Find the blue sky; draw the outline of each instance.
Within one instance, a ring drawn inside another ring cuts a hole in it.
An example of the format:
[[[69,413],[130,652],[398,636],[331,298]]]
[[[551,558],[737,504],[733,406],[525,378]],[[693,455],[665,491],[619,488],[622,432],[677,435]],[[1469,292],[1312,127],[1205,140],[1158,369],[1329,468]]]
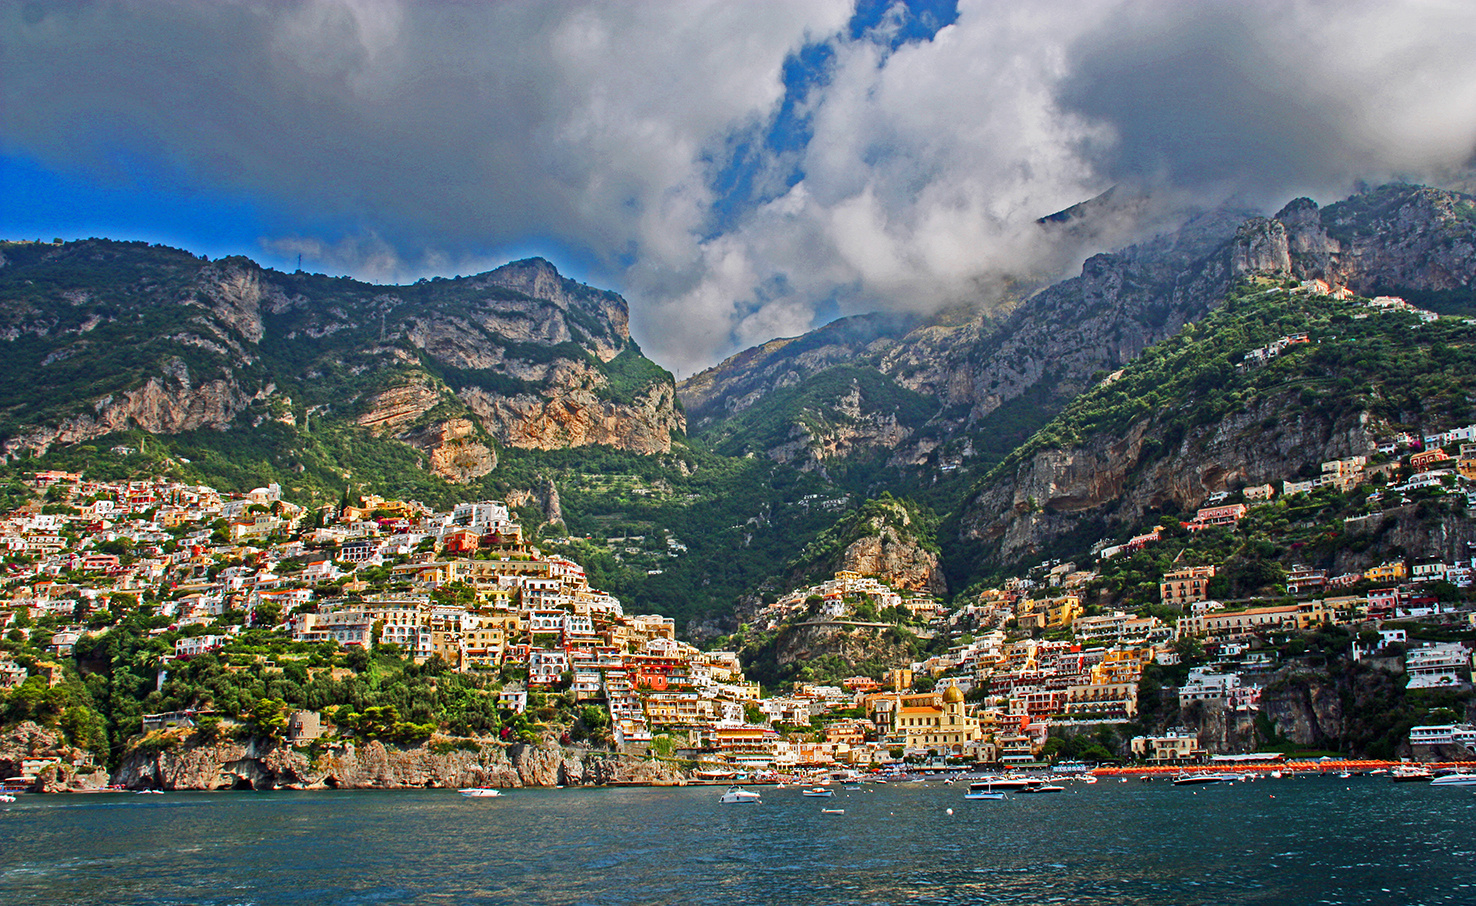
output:
[[[1460,178],[1476,150],[1476,8],[1446,3],[1185,4],[1158,0],[1052,0],[1037,5],[977,0],[585,2],[431,3],[402,0],[156,0],[38,0],[0,8],[0,236],[23,239],[100,236],[161,242],[211,256],[243,253],[265,264],[391,282],[478,272],[519,257],[542,254],[571,276],[627,295],[635,336],[655,359],[685,375],[744,347],[857,312],[999,302],[999,286],[1069,275],[1086,255],[1170,222],[1174,213],[1236,195],[1273,206],[1303,192],[1328,202],[1360,180]],[[1108,221],[1063,245],[1036,230],[1034,219],[1123,183],[1150,200],[1147,221]]]

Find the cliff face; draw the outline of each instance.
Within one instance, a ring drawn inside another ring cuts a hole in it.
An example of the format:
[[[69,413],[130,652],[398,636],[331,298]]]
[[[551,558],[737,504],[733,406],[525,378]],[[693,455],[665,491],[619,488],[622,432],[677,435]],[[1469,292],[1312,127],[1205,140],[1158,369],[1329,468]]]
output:
[[[11,454],[138,428],[158,435],[259,423],[269,418],[292,426],[337,421],[355,424],[380,437],[410,444],[423,452],[428,469],[452,481],[472,481],[495,468],[494,444],[548,449],[599,444],[646,453],[670,451],[672,435],[686,431],[671,377],[645,359],[629,338],[627,305],[621,297],[567,280],[543,259],[524,260],[475,277],[428,281],[409,286],[374,286],[316,275],[276,273],[240,257],[208,263],[175,249],[91,240],[66,244],[7,243],[0,273],[0,358],[5,361],[0,393],[0,449]]]
[[[926,548],[916,539],[888,524],[876,528],[874,533],[858,539],[847,546],[841,557],[837,569],[857,572],[863,575],[879,577],[893,588],[925,594],[942,595],[947,592],[947,586],[937,553]]]
[[[113,776],[113,783],[132,789],[199,790],[242,789],[378,789],[494,787],[542,787],[620,783],[674,783],[683,779],[663,764],[619,754],[546,745],[504,744],[486,740],[474,751],[460,749],[438,752],[428,745],[399,747],[376,741],[328,749],[314,760],[304,751],[255,739],[248,743],[230,742],[201,746],[184,745],[161,752],[135,752],[127,756]]]
[[[1066,449],[1045,448],[1026,458],[1019,466],[988,483],[967,506],[959,527],[964,538],[997,542],[1000,560],[1007,562],[1038,550],[1075,529],[1084,518],[1098,518],[1107,526],[1136,522],[1152,511],[1197,507],[1211,492],[1275,481],[1296,473],[1304,464],[1369,452],[1375,442],[1364,417],[1336,421],[1305,411],[1290,419],[1281,416],[1292,410],[1292,390],[1251,400],[1242,410],[1213,423],[1193,426],[1168,454],[1148,460],[1145,455],[1159,439],[1152,414],[1135,421],[1126,432],[1098,434]],[[1264,427],[1268,422],[1276,425],[1274,432]]]

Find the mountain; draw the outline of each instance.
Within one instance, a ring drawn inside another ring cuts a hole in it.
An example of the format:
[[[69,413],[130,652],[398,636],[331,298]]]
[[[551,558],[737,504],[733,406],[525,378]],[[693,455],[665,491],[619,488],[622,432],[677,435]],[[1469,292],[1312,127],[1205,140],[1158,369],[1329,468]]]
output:
[[[411,286],[379,286],[319,275],[278,273],[239,256],[210,262],[180,250],[137,243],[91,240],[58,244],[0,243],[0,336],[4,360],[0,394],[0,447],[10,456],[130,430],[169,434],[274,422],[306,430],[325,424],[356,426],[363,434],[413,447],[431,473],[465,483],[492,471],[497,447],[549,449],[601,444],[642,453],[666,452],[684,428],[670,375],[643,356],[628,334],[628,308],[621,297],[567,280],[544,259],[523,260],[471,278],[422,280]]]
[[[777,340],[744,352],[678,385],[694,435],[729,453],[754,452],[807,468],[835,468],[845,457],[881,455],[892,468],[913,472],[992,467],[1070,400],[1153,345],[1207,314],[1238,277],[1254,273],[1324,279],[1366,295],[1397,291],[1442,312],[1472,309],[1471,200],[1455,192],[1392,184],[1320,210],[1307,198],[1293,202],[1271,219],[1231,206],[1200,214],[1175,231],[1117,252],[1089,257],[1079,274],[1024,299],[1006,316],[949,311],[929,319],[912,316],[868,316],[837,322],[795,339]]]
[[[591,580],[635,606],[676,616],[692,638],[731,633],[753,603],[840,570],[849,545],[870,538],[865,570],[907,560],[948,596],[1027,558],[1070,553],[1197,505],[1207,494],[1294,474],[1366,445],[1382,432],[1462,423],[1467,341],[1457,318],[1413,330],[1381,316],[1361,319],[1320,294],[1256,295],[1317,279],[1364,297],[1388,292],[1444,314],[1472,314],[1476,208],[1468,195],[1414,186],[1385,186],[1324,208],[1300,198],[1269,218],[1229,207],[1200,214],[1175,231],[1085,262],[1080,274],[989,313],[960,308],[930,315],[863,315],[748,350],[678,386],[630,340],[624,299],[568,280],[538,258],[476,276],[392,286],[264,269],[242,257],[210,261],[160,246],[108,241],[0,244],[0,449],[0,493],[27,468],[61,468],[106,478],[165,473],[227,489],[279,482],[289,500],[322,503],[364,491],[441,506],[464,499],[506,498],[532,534],[587,566]],[[924,544],[911,537],[852,529],[884,491],[930,514]],[[1247,351],[1301,330],[1322,341],[1257,370],[1234,367]],[[1430,525],[1405,521],[1389,531],[1417,547]],[[1040,226],[1074,230],[1099,202]]]
[[[1066,410],[982,481],[962,509],[961,540],[980,543],[995,562],[1007,563],[1051,549],[1071,537],[1131,525],[1154,512],[1175,512],[1195,506],[1209,494],[1296,476],[1318,462],[1370,451],[1378,438],[1400,431],[1453,427],[1472,420],[1468,394],[1476,393],[1476,364],[1460,351],[1476,339],[1466,320],[1444,320],[1419,327],[1413,314],[1378,314],[1298,286],[1302,281],[1323,280],[1363,295],[1395,291],[1462,312],[1476,276],[1476,199],[1418,187],[1387,187],[1319,211],[1307,198],[1292,202],[1274,218],[1254,218],[1243,225],[1226,249],[1234,275],[1255,278],[1213,301],[1213,314],[1143,354],[1125,369],[1074,400]],[[1262,368],[1242,365],[1249,351],[1291,334],[1306,334],[1314,341]]]

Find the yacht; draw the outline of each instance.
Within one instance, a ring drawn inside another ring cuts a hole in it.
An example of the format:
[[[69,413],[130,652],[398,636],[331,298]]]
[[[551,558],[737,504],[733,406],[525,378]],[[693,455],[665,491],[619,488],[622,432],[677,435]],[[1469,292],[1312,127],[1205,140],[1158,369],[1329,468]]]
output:
[[[730,786],[720,799],[721,804],[737,804],[752,803],[757,804],[762,800],[759,792],[746,790],[739,786]]]
[[[457,791],[464,797],[471,798],[490,798],[502,795],[499,789],[491,788],[462,788]]]
[[[1432,773],[1422,765],[1400,765],[1392,770],[1390,776],[1393,782],[1426,782],[1432,780]]]
[[[802,790],[802,795],[808,797],[819,797],[826,798],[831,797],[835,794],[832,790],[826,789],[819,786]]]
[[[1173,785],[1190,785],[1226,782],[1234,782],[1238,780],[1238,775],[1230,773],[1201,772],[1203,773],[1180,773],[1173,781]]]

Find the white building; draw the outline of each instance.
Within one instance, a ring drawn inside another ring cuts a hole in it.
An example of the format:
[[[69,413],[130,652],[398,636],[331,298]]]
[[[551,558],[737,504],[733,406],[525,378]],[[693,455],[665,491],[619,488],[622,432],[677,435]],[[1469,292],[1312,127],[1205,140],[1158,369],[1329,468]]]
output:
[[[1230,698],[1232,694],[1240,685],[1240,676],[1232,673],[1217,673],[1206,667],[1195,667],[1190,670],[1186,684],[1179,689],[1179,699],[1181,708],[1193,701],[1216,700],[1224,700]]]
[[[1455,687],[1461,682],[1456,672],[1460,669],[1471,665],[1471,654],[1459,643],[1439,643],[1407,651],[1405,666],[1409,678],[1406,689],[1422,688]]]

